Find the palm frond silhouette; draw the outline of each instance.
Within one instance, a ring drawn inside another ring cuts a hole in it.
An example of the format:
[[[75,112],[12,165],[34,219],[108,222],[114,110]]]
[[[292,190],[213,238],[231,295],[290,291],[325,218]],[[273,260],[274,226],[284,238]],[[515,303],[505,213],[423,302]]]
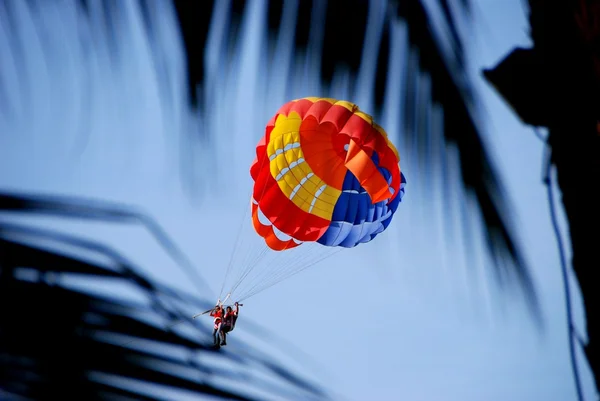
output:
[[[217,351],[212,347],[210,328],[190,318],[195,311],[208,308],[211,302],[159,284],[147,277],[122,254],[100,243],[57,231],[7,221],[0,224],[0,360],[3,366],[0,375],[0,387],[5,394],[39,400],[48,399],[132,399],[155,400],[173,399],[174,390],[238,400],[281,398],[326,399],[326,395],[319,387],[301,378],[268,356],[244,344],[245,353]],[[127,221],[141,216],[123,209],[102,207],[79,200],[58,197],[22,196],[15,194],[1,194],[0,209],[4,214],[16,212],[37,215],[42,211],[57,216]],[[102,291],[94,288],[106,282],[116,289]],[[150,217],[143,217],[154,228],[161,229]],[[126,295],[132,293],[143,300],[135,301]]]

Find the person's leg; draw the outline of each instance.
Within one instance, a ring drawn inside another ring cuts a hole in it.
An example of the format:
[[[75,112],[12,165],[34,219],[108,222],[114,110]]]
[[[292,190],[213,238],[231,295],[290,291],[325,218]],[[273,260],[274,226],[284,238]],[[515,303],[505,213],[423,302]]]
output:
[[[214,343],[215,345],[219,345],[220,331],[221,331],[222,323],[220,323],[214,328],[213,335],[214,339]]]
[[[222,326],[220,331],[221,337],[221,345],[226,345],[226,335],[229,330],[229,326]]]

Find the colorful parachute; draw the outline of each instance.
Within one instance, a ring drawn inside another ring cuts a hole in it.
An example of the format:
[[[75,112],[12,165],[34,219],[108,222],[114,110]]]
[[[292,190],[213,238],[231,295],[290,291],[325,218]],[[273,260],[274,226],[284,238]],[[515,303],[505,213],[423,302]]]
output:
[[[250,170],[254,183],[252,201],[252,221],[255,230],[272,250],[284,250],[293,248],[304,242],[317,242],[326,246],[352,247],[369,241],[388,227],[403,195],[406,181],[400,170],[398,152],[383,129],[374,122],[371,116],[362,112],[352,103],[333,99],[312,97],[292,101],[284,104],[266,126],[266,133],[257,146],[255,159]]]

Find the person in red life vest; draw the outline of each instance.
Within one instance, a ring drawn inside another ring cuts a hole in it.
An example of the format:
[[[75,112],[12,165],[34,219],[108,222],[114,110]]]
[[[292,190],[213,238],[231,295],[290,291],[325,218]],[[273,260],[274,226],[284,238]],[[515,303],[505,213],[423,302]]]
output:
[[[238,302],[235,302],[235,310],[233,310],[231,306],[227,306],[225,315],[224,315],[220,330],[221,343],[219,344],[222,346],[226,345],[226,337],[227,333],[233,330],[235,326],[237,319],[239,311],[239,306]]]
[[[214,322],[213,335],[214,343],[215,345],[219,345],[219,333],[222,322],[223,314],[223,310],[220,304],[217,304],[214,309],[210,312],[210,316],[214,317]]]

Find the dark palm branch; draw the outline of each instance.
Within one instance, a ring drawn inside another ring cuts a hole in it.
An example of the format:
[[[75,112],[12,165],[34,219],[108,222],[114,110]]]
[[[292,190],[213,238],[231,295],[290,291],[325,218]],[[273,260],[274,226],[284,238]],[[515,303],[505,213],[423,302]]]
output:
[[[196,311],[207,309],[211,303],[152,281],[147,277],[123,255],[103,244],[59,232],[17,223],[9,223],[5,217],[0,224],[0,384],[0,398],[19,397],[38,400],[50,399],[115,399],[156,400],[177,399],[177,391],[228,399],[326,399],[326,395],[320,388],[298,376],[268,356],[244,344],[244,353],[217,351],[211,347],[211,327],[191,318]],[[57,216],[98,218],[120,214],[120,220],[127,220],[137,215],[89,204],[86,208],[85,202],[58,198],[28,197],[11,194],[0,196],[0,211],[36,215],[42,210]],[[99,286],[108,283],[116,289],[101,291]],[[143,301],[128,300],[127,293]],[[149,217],[144,218],[155,227],[160,228]]]
[[[562,270],[571,358],[579,399],[583,399],[583,392],[578,373],[577,346],[581,346],[592,370],[596,384],[596,389],[600,388],[600,321],[597,309],[600,302],[596,285],[596,271],[598,264],[597,246],[598,242],[597,228],[600,224],[599,195],[596,185],[600,177],[600,143],[597,94],[600,75],[600,55],[598,51],[600,8],[598,1],[548,2],[532,0],[523,3],[528,10],[529,28],[533,46],[529,48],[515,48],[496,65],[483,71],[484,76],[525,124],[549,129],[546,139],[548,153],[545,182],[547,188],[552,220],[558,244]],[[569,263],[563,246],[554,204],[552,169],[556,167],[556,181],[561,191],[561,200],[568,223],[572,250],[571,265],[581,291],[585,316],[585,329],[578,328],[574,321],[570,297]],[[582,339],[581,331],[587,332],[587,340]]]

